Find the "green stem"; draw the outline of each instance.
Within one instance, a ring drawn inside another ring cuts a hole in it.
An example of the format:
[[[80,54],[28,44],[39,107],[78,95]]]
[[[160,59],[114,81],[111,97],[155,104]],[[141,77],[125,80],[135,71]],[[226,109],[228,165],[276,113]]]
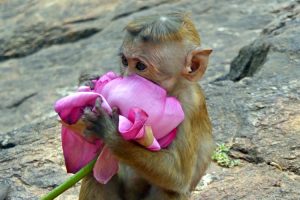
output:
[[[97,158],[91,161],[85,166],[75,174],[68,179],[63,183],[55,188],[46,195],[41,198],[40,200],[52,200],[70,188],[78,182],[84,177],[91,172],[93,168]]]

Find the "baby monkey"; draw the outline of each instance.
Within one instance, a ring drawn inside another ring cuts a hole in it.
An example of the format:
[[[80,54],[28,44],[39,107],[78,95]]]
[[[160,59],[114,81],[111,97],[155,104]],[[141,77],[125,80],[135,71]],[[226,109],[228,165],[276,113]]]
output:
[[[87,127],[86,132],[102,139],[121,163],[119,171],[107,184],[103,185],[97,182],[92,175],[85,177],[82,182],[79,200],[86,200],[183,200],[187,200],[208,167],[214,147],[211,124],[207,110],[204,95],[197,81],[201,78],[206,70],[211,49],[201,49],[199,35],[189,16],[181,13],[170,13],[172,14],[143,17],[135,19],[125,27],[126,34],[119,53],[122,64],[121,69],[122,75],[137,74],[166,89],[169,96],[174,96],[180,101],[185,114],[185,118],[178,128],[176,137],[168,148],[153,152],[133,142],[124,140],[117,131],[117,120],[118,112],[115,108],[112,117],[105,113],[99,105],[95,112],[86,110],[84,114],[84,120]]]

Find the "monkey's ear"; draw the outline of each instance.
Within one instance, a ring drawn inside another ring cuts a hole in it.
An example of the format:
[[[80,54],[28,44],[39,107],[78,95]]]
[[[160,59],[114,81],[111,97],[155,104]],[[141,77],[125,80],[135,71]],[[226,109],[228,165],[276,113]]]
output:
[[[184,67],[183,72],[182,71],[184,77],[191,81],[198,81],[202,77],[206,70],[208,63],[210,53],[211,55],[212,49],[201,49],[197,48],[193,50],[187,55],[186,62],[186,66]]]

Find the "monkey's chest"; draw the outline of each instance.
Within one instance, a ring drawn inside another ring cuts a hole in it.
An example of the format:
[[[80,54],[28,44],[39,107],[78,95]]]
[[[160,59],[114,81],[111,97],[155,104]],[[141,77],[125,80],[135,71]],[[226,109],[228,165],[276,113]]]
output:
[[[123,187],[122,188],[123,194],[122,196],[127,200],[141,199],[142,198],[147,194],[151,186],[151,185],[138,175],[131,167],[127,166],[120,162],[120,166],[118,174],[119,177]]]

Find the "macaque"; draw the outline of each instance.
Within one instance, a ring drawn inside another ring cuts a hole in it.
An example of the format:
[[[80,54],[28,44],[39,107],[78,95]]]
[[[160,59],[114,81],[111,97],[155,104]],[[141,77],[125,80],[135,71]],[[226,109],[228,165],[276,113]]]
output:
[[[122,65],[121,72],[124,77],[133,73],[143,77],[164,88],[170,96],[176,97],[181,103],[186,117],[177,129],[177,135],[173,142],[166,148],[156,152],[152,152],[136,143],[124,140],[117,131],[118,108],[114,109],[111,117],[98,105],[95,111],[85,110],[83,119],[87,127],[85,133],[101,138],[107,145],[120,162],[119,172],[105,185],[98,183],[91,174],[82,181],[79,200],[167,200],[171,199],[178,200],[187,200],[208,167],[214,147],[212,135],[212,129],[206,106],[204,94],[198,82],[206,70],[211,49],[201,49],[199,35],[189,16],[181,13],[170,13],[172,14],[143,17],[134,20],[125,27],[126,34],[119,53]]]

